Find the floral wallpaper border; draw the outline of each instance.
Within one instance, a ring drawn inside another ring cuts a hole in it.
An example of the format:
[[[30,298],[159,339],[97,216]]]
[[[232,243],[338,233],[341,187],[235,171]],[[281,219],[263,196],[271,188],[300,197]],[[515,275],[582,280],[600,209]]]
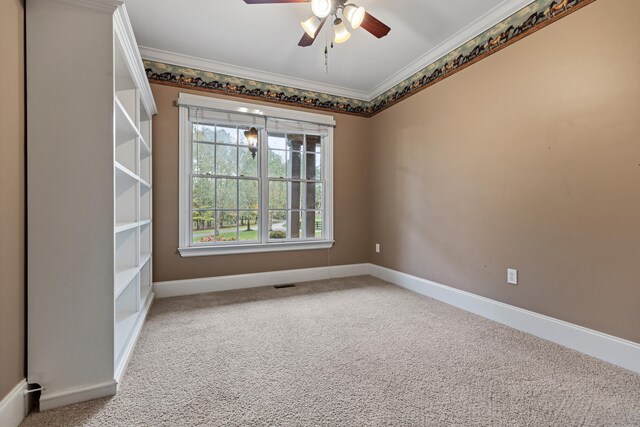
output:
[[[435,61],[410,77],[370,101],[366,101],[300,89],[168,64],[145,60],[144,64],[149,82],[184,87],[205,91],[321,110],[370,117],[412,95],[442,80],[573,12],[596,0],[537,0],[476,37]]]

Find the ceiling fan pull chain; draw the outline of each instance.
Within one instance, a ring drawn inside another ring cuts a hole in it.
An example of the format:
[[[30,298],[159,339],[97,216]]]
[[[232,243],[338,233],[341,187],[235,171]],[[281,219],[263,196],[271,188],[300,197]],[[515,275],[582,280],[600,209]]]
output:
[[[325,58],[325,63],[326,71],[327,75],[329,73],[328,60],[328,48],[326,44],[325,46],[324,54]]]

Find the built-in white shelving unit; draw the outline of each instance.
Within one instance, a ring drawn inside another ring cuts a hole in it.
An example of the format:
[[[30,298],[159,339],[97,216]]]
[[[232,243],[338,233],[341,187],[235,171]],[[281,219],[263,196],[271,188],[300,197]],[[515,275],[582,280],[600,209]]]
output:
[[[157,111],[124,5],[118,0],[32,0],[27,8],[28,82],[28,130],[29,266],[29,381],[43,386],[40,407],[45,409],[115,393],[152,301],[152,117]]]
[[[115,308],[114,347],[115,375],[118,379],[124,370],[131,345],[139,325],[148,308],[153,295],[151,291],[152,236],[151,135],[151,117],[153,113],[149,111],[141,95],[140,82],[136,82],[135,74],[129,70],[137,65],[129,63],[125,44],[116,36],[115,41],[114,67],[115,150],[114,170],[116,183],[115,190],[115,206],[116,218],[114,230],[115,252],[115,273],[114,288]]]

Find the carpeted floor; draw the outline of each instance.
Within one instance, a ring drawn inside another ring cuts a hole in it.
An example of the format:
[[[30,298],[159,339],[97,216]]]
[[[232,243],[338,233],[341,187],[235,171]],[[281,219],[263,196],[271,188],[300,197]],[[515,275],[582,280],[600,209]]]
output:
[[[159,300],[154,304],[117,396],[29,415],[22,426],[298,426],[539,425],[640,425],[640,376],[367,276],[301,284],[287,289],[262,288]]]

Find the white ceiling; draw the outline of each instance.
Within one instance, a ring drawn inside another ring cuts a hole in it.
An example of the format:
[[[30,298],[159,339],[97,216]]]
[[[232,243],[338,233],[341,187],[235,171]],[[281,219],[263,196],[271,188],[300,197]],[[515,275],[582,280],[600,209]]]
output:
[[[528,4],[532,0],[355,0],[367,11],[391,27],[388,37],[377,39],[363,29],[353,30],[350,40],[329,50],[329,74],[325,70],[323,53],[325,41],[332,32],[329,25],[325,26],[312,47],[303,48],[296,46],[303,33],[300,22],[312,15],[309,3],[257,5],[246,5],[243,0],[182,0],[178,2],[151,0],[126,0],[126,5],[143,58],[161,60],[179,65],[192,66],[228,74],[363,99],[370,99],[417,71],[429,63]]]

